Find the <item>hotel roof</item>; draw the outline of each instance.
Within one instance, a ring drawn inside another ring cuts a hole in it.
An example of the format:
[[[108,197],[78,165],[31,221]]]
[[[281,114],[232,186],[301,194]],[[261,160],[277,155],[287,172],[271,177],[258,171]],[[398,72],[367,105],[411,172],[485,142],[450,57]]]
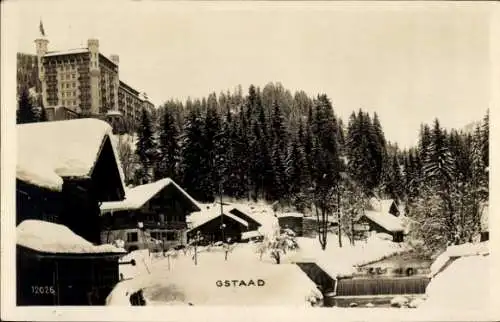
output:
[[[44,56],[45,57],[57,56],[62,55],[77,54],[89,52],[88,48],[74,48],[76,49],[71,49],[63,51],[51,51],[47,52]]]

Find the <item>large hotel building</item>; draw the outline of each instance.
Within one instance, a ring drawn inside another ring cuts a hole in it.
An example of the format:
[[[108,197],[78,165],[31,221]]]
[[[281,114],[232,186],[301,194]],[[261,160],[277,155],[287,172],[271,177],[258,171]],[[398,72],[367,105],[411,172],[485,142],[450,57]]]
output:
[[[81,116],[100,117],[120,111],[125,119],[137,125],[143,108],[150,111],[155,108],[146,95],[119,80],[119,55],[106,56],[99,52],[99,41],[95,39],[88,39],[86,48],[81,48],[62,51],[48,51],[49,41],[44,36],[35,40],[38,66],[38,73],[41,85],[42,100],[49,120],[59,120],[75,118]]]

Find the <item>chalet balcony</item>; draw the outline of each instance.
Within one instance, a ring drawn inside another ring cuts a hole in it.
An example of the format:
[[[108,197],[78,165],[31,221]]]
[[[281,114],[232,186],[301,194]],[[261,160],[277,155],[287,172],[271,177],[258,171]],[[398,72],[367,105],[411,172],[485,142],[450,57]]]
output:
[[[160,223],[152,221],[143,221],[143,228],[148,230],[152,229],[173,230],[182,230],[187,229],[187,224],[184,222],[170,222]],[[138,226],[137,222],[125,222],[121,223],[114,223],[109,226],[104,229],[106,230],[115,230],[128,229],[137,228]]]
[[[186,222],[168,222],[160,223],[152,221],[144,221],[143,224],[145,229],[161,229],[174,230],[178,230],[187,229],[187,225]]]

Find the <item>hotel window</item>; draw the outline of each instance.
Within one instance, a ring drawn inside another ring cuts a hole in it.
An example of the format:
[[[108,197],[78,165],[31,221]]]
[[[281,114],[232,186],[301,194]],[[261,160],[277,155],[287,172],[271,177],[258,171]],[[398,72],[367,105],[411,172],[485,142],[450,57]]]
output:
[[[73,82],[72,85],[73,88],[77,87],[76,86],[75,82]]]
[[[166,238],[168,241],[172,241],[176,239],[176,235],[175,232],[170,232],[172,231],[168,232],[167,231]]]
[[[76,96],[76,91],[73,91],[73,96]]]

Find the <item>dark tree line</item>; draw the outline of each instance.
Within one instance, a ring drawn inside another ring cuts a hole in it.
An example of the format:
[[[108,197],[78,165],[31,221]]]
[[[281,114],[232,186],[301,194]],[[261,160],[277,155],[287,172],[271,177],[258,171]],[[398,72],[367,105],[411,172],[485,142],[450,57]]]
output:
[[[313,206],[319,218],[337,214],[353,213],[365,203],[361,200],[358,205],[347,205],[346,200],[366,199],[373,196],[395,199],[398,204],[404,205],[409,216],[415,219],[415,227],[427,227],[424,223],[439,216],[435,212],[422,215],[422,205],[438,198],[441,213],[447,214],[440,224],[430,225],[446,231],[444,243],[455,243],[468,239],[473,233],[464,228],[472,222],[477,231],[477,218],[472,219],[466,216],[478,216],[480,203],[487,200],[488,182],[488,150],[489,122],[487,114],[473,133],[443,129],[437,118],[432,125],[422,124],[419,135],[419,145],[403,151],[387,140],[377,113],[372,115],[362,110],[352,113],[346,125],[336,114],[329,97],[323,93],[313,98],[300,91],[293,95],[280,84],[270,83],[262,89],[252,85],[244,95],[241,86],[232,92],[213,93],[202,99],[189,99],[185,102],[170,100],[160,107],[156,124],[145,116],[139,129],[137,151],[141,162],[158,178],[168,176],[176,180],[196,199],[207,202],[213,201],[221,191],[227,197],[276,201],[302,211]],[[347,234],[352,221],[338,218],[347,225],[345,229]],[[469,199],[474,205],[462,204]]]

